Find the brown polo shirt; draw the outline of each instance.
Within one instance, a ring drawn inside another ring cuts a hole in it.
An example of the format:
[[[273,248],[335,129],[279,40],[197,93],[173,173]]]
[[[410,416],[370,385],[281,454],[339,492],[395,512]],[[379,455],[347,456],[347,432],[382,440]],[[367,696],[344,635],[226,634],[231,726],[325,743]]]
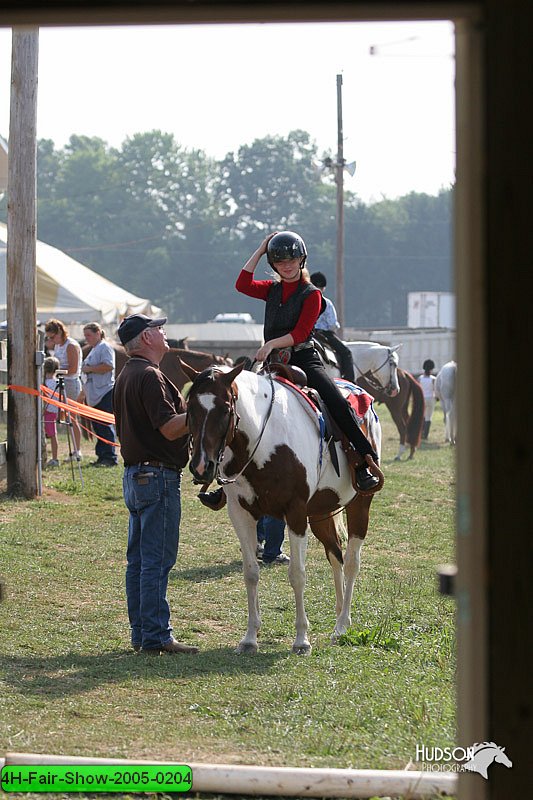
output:
[[[157,366],[142,357],[134,356],[128,360],[116,379],[113,394],[113,408],[115,416],[117,434],[120,442],[122,456],[126,465],[131,465],[146,461],[156,461],[181,468],[185,466],[188,460],[187,435],[174,441],[168,441],[158,430],[175,415],[186,412],[186,404],[179,391]]]

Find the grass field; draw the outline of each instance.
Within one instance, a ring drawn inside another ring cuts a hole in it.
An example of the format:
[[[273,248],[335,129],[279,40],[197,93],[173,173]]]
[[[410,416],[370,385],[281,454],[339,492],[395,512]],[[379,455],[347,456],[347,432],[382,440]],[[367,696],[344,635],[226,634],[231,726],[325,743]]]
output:
[[[0,757],[10,751],[187,761],[319,767],[402,768],[415,757],[417,744],[443,747],[455,745],[455,654],[454,601],[437,594],[436,570],[440,564],[454,560],[455,452],[445,444],[441,412],[437,405],[429,443],[422,447],[413,461],[393,462],[399,439],[384,405],[377,408],[384,430],[385,487],[372,504],[371,522],[354,599],[353,626],[343,646],[331,647],[328,640],[334,625],[334,590],[329,567],[319,543],[310,536],[306,598],[313,652],[306,658],[290,654],[294,631],[294,606],[285,566],[261,570],[260,595],[263,624],[257,656],[238,656],[233,652],[246,627],[246,604],[238,542],[225,511],[211,513],[199,503],[188,470],[183,478],[183,517],[178,562],[170,577],[169,594],[176,637],[201,647],[199,656],[151,658],[131,653],[123,587],[127,517],[121,493],[121,469],[97,470],[83,463],[84,488],[67,464],[44,474],[44,496],[32,502],[0,499],[0,569],[5,585],[5,600],[0,606],[1,645],[0,666]],[[85,443],[86,462],[90,461],[91,445]]]

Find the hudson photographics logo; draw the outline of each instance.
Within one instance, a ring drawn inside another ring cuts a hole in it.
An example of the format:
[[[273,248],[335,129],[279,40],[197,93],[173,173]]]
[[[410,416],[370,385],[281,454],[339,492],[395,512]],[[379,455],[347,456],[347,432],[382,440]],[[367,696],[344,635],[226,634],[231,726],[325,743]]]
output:
[[[480,742],[466,748],[458,747],[452,748],[428,747],[424,745],[416,745],[416,759],[422,770],[448,772],[462,772],[469,771],[478,773],[488,780],[488,767],[494,763],[499,763],[508,768],[512,768],[512,762],[505,753],[505,747],[501,747],[492,742]]]

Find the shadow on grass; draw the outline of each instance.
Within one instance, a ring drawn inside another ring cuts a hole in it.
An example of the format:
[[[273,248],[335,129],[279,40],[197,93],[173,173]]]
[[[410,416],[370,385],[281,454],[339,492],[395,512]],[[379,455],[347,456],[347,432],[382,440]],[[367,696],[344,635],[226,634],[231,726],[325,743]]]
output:
[[[185,580],[195,582],[212,582],[236,573],[241,574],[243,569],[242,561],[239,559],[227,563],[215,564],[209,563],[204,566],[184,569],[179,569],[178,567],[174,567],[169,576],[169,584],[178,580]]]
[[[54,656],[5,656],[0,659],[0,674],[3,681],[19,694],[55,699],[84,693],[105,685],[138,679],[143,680],[163,679],[167,678],[174,681],[178,678],[189,679],[204,675],[267,674],[275,664],[288,657],[287,651],[261,652],[255,655],[238,655],[232,648],[204,649],[197,655],[173,656],[165,655],[157,656],[134,654],[131,649],[104,653],[100,655],[84,655],[72,652]]]

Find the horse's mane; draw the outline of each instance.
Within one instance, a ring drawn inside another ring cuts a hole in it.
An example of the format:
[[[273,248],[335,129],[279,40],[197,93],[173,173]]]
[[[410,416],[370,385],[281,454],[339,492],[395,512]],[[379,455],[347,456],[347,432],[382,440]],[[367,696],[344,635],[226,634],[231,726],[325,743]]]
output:
[[[487,749],[493,749],[500,750],[500,748],[495,742],[486,742],[476,743],[474,746],[474,756],[482,750]]]
[[[224,372],[224,373],[228,372],[232,369],[230,366],[222,364],[216,364],[208,367],[198,374],[195,378],[193,382],[192,386],[197,389],[200,385],[208,381],[215,380],[216,374],[219,373]]]

